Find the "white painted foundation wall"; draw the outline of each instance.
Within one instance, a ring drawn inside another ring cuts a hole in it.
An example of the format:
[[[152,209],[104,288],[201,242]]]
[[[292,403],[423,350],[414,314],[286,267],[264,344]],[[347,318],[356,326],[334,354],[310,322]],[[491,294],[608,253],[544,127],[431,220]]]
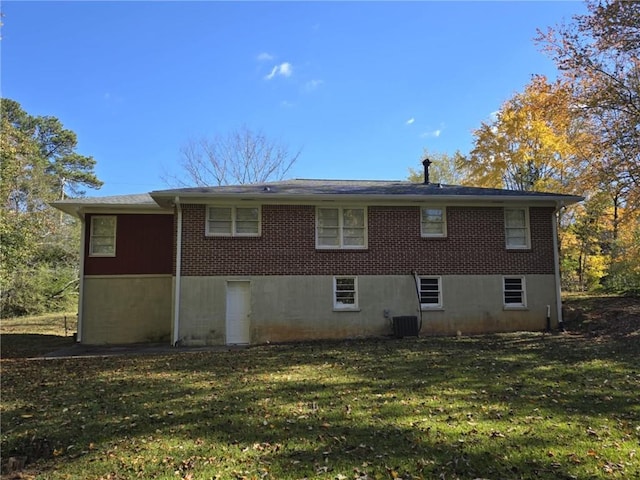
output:
[[[359,309],[355,311],[334,311],[333,306],[333,276],[261,276],[221,277],[182,277],[178,339],[180,345],[214,345],[227,343],[225,328],[227,282],[241,280],[250,282],[250,344],[303,340],[347,338],[392,335],[392,316],[419,315],[417,296],[413,276],[401,276],[358,276]],[[442,276],[443,307],[438,310],[423,310],[421,335],[439,335],[472,334],[526,330],[539,331],[546,328],[547,305],[551,306],[551,326],[557,326],[555,275],[525,275],[527,309],[504,309],[503,304],[503,277],[499,275]],[[385,310],[390,314],[385,319]]]

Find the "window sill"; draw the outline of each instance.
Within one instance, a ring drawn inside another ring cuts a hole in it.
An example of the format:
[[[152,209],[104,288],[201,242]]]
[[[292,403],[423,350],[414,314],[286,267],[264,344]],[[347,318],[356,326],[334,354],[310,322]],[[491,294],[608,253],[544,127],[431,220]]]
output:
[[[337,309],[339,308],[333,308],[333,312],[359,312],[362,310],[359,308],[343,308]]]
[[[503,310],[514,310],[525,311],[529,310],[528,307],[524,306],[503,306]]]
[[[346,251],[353,252],[364,252],[368,251],[368,247],[346,247],[342,248],[338,247],[320,247],[316,246],[316,249],[315,247],[316,252],[342,252]]]
[[[240,238],[259,238],[263,235],[259,234],[248,234],[244,235],[234,234],[205,234],[205,238],[231,238],[235,239]]]
[[[422,312],[439,311],[443,311],[445,310],[444,307],[440,306],[436,307],[426,307],[422,306],[421,309]]]

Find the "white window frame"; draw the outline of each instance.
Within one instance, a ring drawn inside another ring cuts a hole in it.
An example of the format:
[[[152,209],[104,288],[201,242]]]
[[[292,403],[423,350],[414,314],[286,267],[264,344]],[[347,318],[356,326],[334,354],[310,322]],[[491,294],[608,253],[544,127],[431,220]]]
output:
[[[262,224],[261,205],[243,205],[239,206],[233,205],[222,205],[214,204],[212,205],[207,205],[205,221],[205,234],[209,237],[257,237],[261,236],[261,226]],[[210,214],[212,208],[226,209],[230,210],[231,214],[230,223],[231,221],[230,232],[226,233],[219,233],[211,231],[210,224],[211,223]],[[257,209],[257,232],[252,232],[248,233],[244,232],[238,232],[238,209]]]
[[[530,249],[531,242],[530,237],[530,228],[529,209],[526,207],[510,207],[504,209],[505,242],[505,244],[507,249]],[[508,223],[508,211],[520,211],[524,212],[524,227],[518,226],[510,226]],[[515,244],[510,244],[509,230],[514,230],[517,229],[524,229],[525,245]]]
[[[425,205],[420,208],[420,216],[421,236],[427,238],[441,238],[447,236],[447,219],[446,221],[447,214],[445,206],[429,205]],[[441,210],[442,220],[441,222],[431,222],[425,221],[425,210]],[[430,224],[437,225],[442,225],[442,231],[438,233],[433,233],[425,231],[425,227]]]
[[[417,287],[420,295],[420,303],[421,309],[425,310],[434,309],[443,309],[442,292],[442,280],[440,276],[421,276],[416,278],[418,283]],[[423,298],[424,293],[429,292],[433,292],[433,290],[423,290],[422,280],[437,280],[437,291],[438,299],[437,303],[423,303],[424,296]]]
[[[358,298],[358,280],[357,276],[340,275],[342,276],[333,276],[333,306],[334,310],[343,311],[351,311],[359,309]],[[339,294],[341,292],[353,292],[353,303],[343,303],[338,300]],[[353,280],[353,290],[338,290],[338,284],[339,280]]]
[[[368,209],[364,206],[350,206],[316,206],[316,248],[326,250],[347,249],[351,250],[352,249],[360,250],[368,248]],[[344,235],[346,227],[344,225],[344,212],[347,210],[362,210],[364,223],[363,228],[363,245],[345,245],[344,240]],[[320,210],[338,210],[338,225],[335,227],[338,232],[338,245],[322,245],[320,242]]]
[[[504,276],[502,280],[503,300],[503,305],[505,309],[523,309],[527,308],[526,284],[524,276],[512,275],[514,276]],[[515,291],[519,292],[521,297],[521,302],[507,302],[507,292],[515,292]],[[507,280],[520,280],[520,289],[518,290],[512,289],[514,288],[507,289]]]
[[[91,257],[116,257],[117,222],[117,215],[95,215],[91,217],[90,226],[89,255]],[[108,235],[95,235],[95,221],[101,219],[108,219],[113,219],[113,231]],[[96,246],[95,241],[96,238],[111,238],[112,240],[113,247],[111,252],[98,252],[94,251]]]

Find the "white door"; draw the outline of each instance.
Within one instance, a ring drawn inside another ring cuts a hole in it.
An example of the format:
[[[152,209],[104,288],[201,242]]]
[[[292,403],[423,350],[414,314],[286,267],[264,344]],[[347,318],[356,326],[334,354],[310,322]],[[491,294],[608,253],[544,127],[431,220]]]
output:
[[[250,282],[246,281],[229,281],[227,284],[226,307],[226,344],[250,344]]]

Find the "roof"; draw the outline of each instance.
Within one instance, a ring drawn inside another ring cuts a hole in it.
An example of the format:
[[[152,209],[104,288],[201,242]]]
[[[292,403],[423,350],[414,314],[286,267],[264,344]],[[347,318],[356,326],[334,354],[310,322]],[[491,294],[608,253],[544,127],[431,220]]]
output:
[[[172,208],[177,198],[182,203],[207,203],[213,200],[250,200],[266,203],[290,202],[294,201],[311,202],[320,200],[389,202],[394,203],[406,201],[412,202],[432,199],[450,202],[526,202],[554,205],[568,205],[584,200],[584,197],[552,193],[449,185],[434,183],[413,183],[405,181],[353,180],[294,179],[282,181],[251,184],[208,187],[197,187],[161,190],[141,194],[72,199],[54,202],[50,205],[78,217],[86,210],[95,211],[121,209],[143,209],[158,210]]]
[[[139,194],[134,194],[98,197],[93,197],[69,199],[62,200],[49,203],[54,207],[71,215],[77,216],[81,216],[83,211],[89,209],[98,211],[100,210],[111,211],[115,209],[125,209],[160,210],[161,208],[151,196],[148,192]]]
[[[283,181],[264,183],[210,187],[197,187],[155,191],[149,194],[161,205],[174,201],[177,196],[184,202],[190,201],[197,202],[211,200],[211,198],[240,198],[264,201],[268,199],[291,200],[317,200],[319,196],[324,200],[363,199],[381,201],[385,200],[402,201],[423,201],[427,198],[455,200],[545,201],[555,203],[559,202],[564,205],[582,201],[583,197],[553,193],[449,185],[434,183],[425,184],[402,181],[353,180],[296,179]]]

